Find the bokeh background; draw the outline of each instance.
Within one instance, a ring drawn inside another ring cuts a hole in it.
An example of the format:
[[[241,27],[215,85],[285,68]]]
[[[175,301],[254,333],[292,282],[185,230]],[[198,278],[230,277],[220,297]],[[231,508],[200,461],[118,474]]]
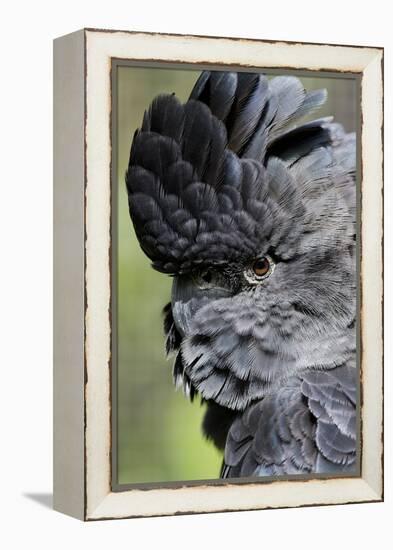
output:
[[[151,269],[149,261],[140,249],[129,217],[124,177],[128,162],[130,146],[135,129],[140,126],[144,111],[157,94],[175,92],[182,102],[186,100],[201,71],[134,67],[118,67],[117,128],[118,219],[117,284],[118,289],[117,332],[118,346],[117,361],[117,484],[208,479],[218,478],[222,457],[212,444],[204,439],[201,430],[203,407],[198,400],[190,403],[180,391],[176,391],[172,382],[172,360],[165,358],[161,310],[170,301],[171,279]],[[329,100],[313,117],[332,115],[349,131],[356,130],[357,104],[356,81],[350,78],[313,77],[301,77],[305,89],[327,88]]]

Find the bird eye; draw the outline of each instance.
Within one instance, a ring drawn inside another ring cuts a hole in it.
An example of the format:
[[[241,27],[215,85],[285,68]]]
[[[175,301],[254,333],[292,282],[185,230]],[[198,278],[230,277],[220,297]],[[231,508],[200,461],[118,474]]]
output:
[[[252,284],[257,284],[265,279],[271,275],[274,270],[275,264],[271,257],[267,255],[262,257],[255,260],[251,265],[244,273],[244,275],[247,281]]]
[[[264,257],[263,258],[257,259],[254,263],[252,267],[253,270],[256,276],[261,277],[265,276],[268,272],[270,268],[270,263],[268,259],[269,258]]]

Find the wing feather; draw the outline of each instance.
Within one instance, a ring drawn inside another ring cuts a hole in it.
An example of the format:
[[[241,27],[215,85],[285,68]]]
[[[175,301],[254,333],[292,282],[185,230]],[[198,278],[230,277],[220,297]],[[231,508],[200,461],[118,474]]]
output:
[[[337,471],[353,472],[356,465],[356,401],[349,399],[348,392],[353,396],[356,387],[357,371],[354,367],[344,365],[328,371],[310,371],[290,380],[282,388],[252,405],[240,416],[234,422],[228,434],[225,450],[226,476],[231,477],[265,475],[280,475],[298,473],[331,473]]]

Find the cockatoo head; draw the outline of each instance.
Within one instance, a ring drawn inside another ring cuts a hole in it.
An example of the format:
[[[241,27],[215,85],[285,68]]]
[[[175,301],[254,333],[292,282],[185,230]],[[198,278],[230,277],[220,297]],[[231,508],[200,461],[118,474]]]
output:
[[[179,354],[183,369],[178,372],[206,399],[212,399],[225,407],[240,410],[298,371],[309,367],[326,368],[349,357],[351,350],[345,332],[353,321],[355,308],[354,171],[348,151],[353,150],[354,140],[329,119],[322,119],[296,127],[297,120],[320,105],[326,99],[323,91],[306,93],[299,80],[292,77],[276,77],[269,81],[263,75],[243,73],[215,73],[203,72],[188,101],[183,106],[174,95],[159,96],[154,100],[133,140],[127,177],[130,213],[140,245],[156,269],[173,277],[171,307],[174,324],[181,341]]]

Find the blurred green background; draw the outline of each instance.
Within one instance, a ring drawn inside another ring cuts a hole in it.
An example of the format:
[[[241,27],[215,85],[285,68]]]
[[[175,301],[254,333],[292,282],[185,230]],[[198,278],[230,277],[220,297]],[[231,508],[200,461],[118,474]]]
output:
[[[140,249],[129,217],[124,177],[127,166],[130,146],[135,129],[140,126],[144,111],[157,94],[175,92],[181,101],[186,101],[200,71],[133,67],[118,67],[118,118],[117,122],[118,140],[117,162],[118,184],[118,317],[117,414],[118,418],[117,443],[118,484],[208,479],[218,478],[222,457],[212,444],[204,439],[201,430],[201,423],[204,411],[198,400],[191,404],[180,391],[176,391],[172,382],[172,359],[165,358],[161,310],[170,301],[171,279],[151,269],[149,261]],[[306,89],[328,88],[328,103],[314,117],[332,115],[350,131],[356,128],[356,83],[354,79],[315,77],[301,79]]]

